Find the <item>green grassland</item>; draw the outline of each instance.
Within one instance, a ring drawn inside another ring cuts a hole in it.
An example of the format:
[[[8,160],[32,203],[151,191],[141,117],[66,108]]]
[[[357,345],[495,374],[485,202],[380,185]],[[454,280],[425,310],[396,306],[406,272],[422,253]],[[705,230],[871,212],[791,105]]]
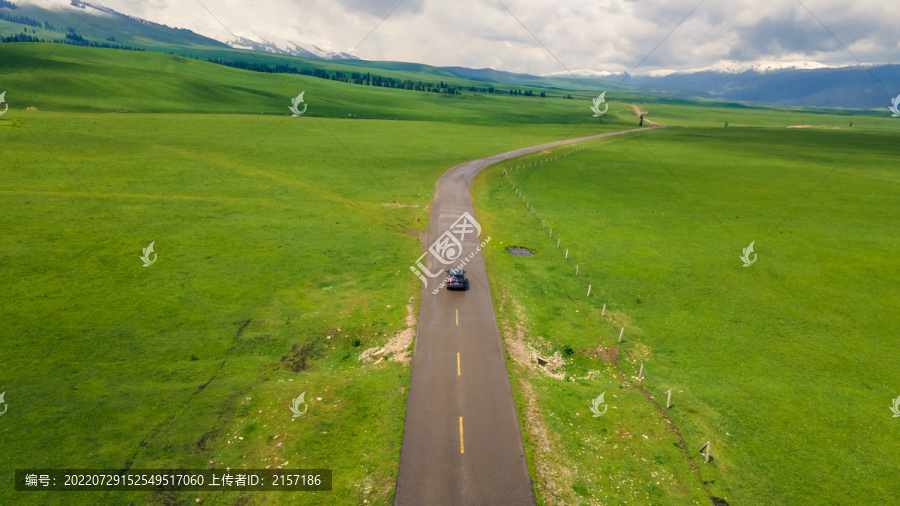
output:
[[[364,365],[357,357],[405,327],[406,305],[416,306],[420,283],[407,269],[419,254],[434,183],[443,172],[459,162],[545,142],[634,127],[636,119],[626,103],[613,102],[601,123],[590,117],[586,91],[577,100],[473,94],[449,95],[361,86],[297,75],[254,73],[172,55],[32,43],[0,44],[0,88],[11,108],[0,120],[0,192],[3,202],[0,254],[1,388],[10,409],[0,420],[0,490],[25,504],[222,502],[391,503],[409,382],[409,368],[393,361]],[[501,320],[527,328],[526,339],[544,354],[573,349],[563,372],[575,381],[546,378],[510,362],[519,409],[535,402],[549,435],[549,453],[524,421],[528,453],[542,501],[686,503],[721,496],[733,504],[872,503],[888,494],[888,473],[898,465],[887,407],[898,379],[894,364],[898,269],[885,258],[896,249],[896,124],[880,116],[650,99],[609,92],[606,99],[639,104],[656,120],[676,127],[587,150],[512,176],[555,231],[553,240],[518,202],[496,167],[476,183],[479,217],[499,248],[487,251]],[[11,492],[13,468],[121,468],[332,467],[335,491],[315,494],[27,494]],[[677,396],[669,415],[685,439],[682,446],[637,385],[660,400],[671,387]],[[619,361],[625,380],[598,354],[598,344],[611,349],[622,323],[628,328]],[[736,257],[753,239],[760,261],[744,270]],[[309,108],[302,118],[289,117],[290,100],[303,90]],[[592,419],[589,400],[605,390],[610,411]],[[515,259],[499,249],[510,244],[534,247],[539,255]],[[305,391],[310,410],[292,419],[289,401]],[[138,257],[152,240],[159,260],[145,269]],[[695,449],[712,439],[714,460],[706,466]],[[553,484],[537,469],[548,462],[560,471]],[[785,129],[799,124],[841,126],[839,130]],[[644,361],[646,381],[632,380]],[[614,319],[598,317],[604,301]]]
[[[35,107],[41,110],[80,112],[160,112],[288,115],[292,98],[305,90],[304,100],[309,105],[305,116],[347,118],[351,113],[360,119],[417,120],[452,123],[563,124],[595,126],[599,122],[587,113],[590,103],[586,95],[581,100],[467,93],[460,96],[355,85],[289,74],[271,74],[250,72],[223,66],[206,64],[180,56],[96,48],[84,48],[59,44],[18,43],[0,45],[0,68],[11,109]],[[636,124],[629,108],[617,103],[602,119],[602,125]],[[611,101],[617,99],[611,93],[607,98]],[[628,95],[617,98],[630,100]]]
[[[510,367],[538,496],[543,503],[664,504],[708,503],[710,495],[734,504],[883,504],[895,488],[900,433],[888,407],[900,393],[900,372],[897,368],[900,269],[897,265],[900,177],[896,146],[898,125],[885,115],[823,115],[821,111],[697,106],[669,102],[641,104],[654,120],[678,126],[616,143],[554,150],[554,155],[571,154],[538,167],[510,171],[510,178],[537,210],[538,219],[526,210],[502,172],[552,155],[533,155],[486,170],[473,185],[478,217],[494,239],[485,254],[508,349],[516,342],[516,329],[541,356],[571,352],[557,379],[510,357]],[[609,411],[599,418],[590,415],[591,400],[604,392]],[[752,240],[759,260],[745,269],[739,257]],[[513,245],[537,250],[534,256],[516,258],[503,249]],[[842,126],[838,129],[786,129],[799,124]],[[713,443],[709,465],[698,450],[707,440]],[[686,443],[680,442],[663,415],[672,421]],[[672,389],[674,406],[666,410],[666,392]],[[549,439],[533,428],[544,425]]]
[[[403,329],[409,301],[415,309],[421,283],[407,270],[422,250],[417,238],[428,222],[427,208],[437,178],[450,167],[467,160],[545,142],[634,126],[636,119],[625,104],[613,104],[603,123],[580,124],[591,119],[585,101],[493,97],[445,98],[434,94],[364,87],[301,76],[259,74],[168,55],[42,44],[1,44],[0,69],[10,109],[0,120],[0,193],[2,200],[0,255],[1,387],[10,410],[0,420],[0,491],[23,504],[177,503],[191,502],[267,504],[299,499],[309,504],[388,504],[393,498],[405,410],[409,368],[393,361],[365,365],[356,357]],[[12,470],[19,468],[124,468],[332,468],[335,489],[328,493],[186,494],[13,493]],[[300,118],[289,117],[290,99],[305,89],[309,111]],[[293,419],[288,408],[292,399],[305,392],[309,413]],[[154,240],[157,262],[145,268],[138,256]]]
[[[775,107],[739,104],[725,104],[717,102],[692,102],[674,99],[665,99],[648,104],[642,104],[643,110],[650,110],[652,116],[670,126],[699,127],[725,127],[726,122],[729,128],[740,127],[746,128],[809,127],[813,129],[831,129],[836,130],[853,129],[867,131],[873,129],[891,131],[900,131],[900,126],[882,111],[872,111],[827,109],[804,107]]]

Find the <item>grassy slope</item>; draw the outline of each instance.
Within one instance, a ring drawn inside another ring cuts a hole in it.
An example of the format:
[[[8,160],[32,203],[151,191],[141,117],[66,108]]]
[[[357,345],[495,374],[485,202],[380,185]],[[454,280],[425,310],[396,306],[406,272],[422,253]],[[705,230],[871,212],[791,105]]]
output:
[[[721,124],[722,119],[756,128],[678,128],[577,153],[532,172],[518,171],[512,177],[562,241],[561,251],[515,198],[499,169],[488,170],[475,184],[480,217],[497,245],[487,252],[502,319],[527,326],[526,339],[546,356],[569,345],[576,351],[563,373],[581,378],[590,370],[601,371],[594,379],[563,383],[510,363],[522,410],[531,385],[546,423],[557,436],[548,451],[530,434],[529,450],[554,469],[579,469],[571,475],[538,472],[538,491],[543,500],[682,503],[702,497],[701,479],[709,482],[709,493],[738,504],[877,504],[889,495],[898,458],[891,450],[899,442],[888,407],[899,382],[896,357],[900,271],[891,256],[898,246],[896,128],[889,120],[787,112],[648,106],[663,122],[677,124]],[[667,390],[674,389],[674,407],[669,410],[700,470],[694,477],[684,455],[671,452],[678,441],[643,396],[621,385],[641,386],[664,404]],[[623,383],[598,355],[597,346],[613,347],[623,324],[627,329],[620,360],[628,381]],[[604,390],[612,411],[600,419],[587,417],[591,399]],[[786,130],[782,126],[798,124],[846,124],[854,120],[853,130]],[[738,259],[742,248],[755,239],[758,262],[745,270]],[[537,256],[515,258],[500,249],[512,244],[535,248]],[[713,441],[713,465],[704,465],[696,451],[706,439]],[[640,363],[644,363],[646,382],[635,381]],[[607,303],[608,318],[600,318],[601,304]],[[594,284],[590,300],[584,297],[588,283]],[[570,261],[563,260],[563,249],[570,248]]]
[[[45,109],[84,112],[101,112],[124,109],[133,112],[179,112],[194,113],[287,114],[291,99],[306,90],[307,116],[345,118],[351,113],[361,118],[477,123],[551,123],[580,124],[586,121],[597,124],[586,112],[590,104],[586,100],[565,100],[554,98],[466,95],[455,96],[354,85],[295,75],[254,73],[222,66],[205,64],[179,56],[92,48],[81,48],[58,44],[20,43],[0,45],[0,65],[10,107],[22,109],[29,106]],[[603,117],[606,123],[633,122],[629,109],[619,106]]]
[[[368,88],[302,77],[256,74],[164,55],[34,44],[0,44],[0,61],[10,109],[0,122],[2,216],[0,321],[4,364],[0,384],[10,408],[0,427],[3,494],[11,488],[11,469],[40,466],[118,468],[133,460],[134,467],[329,467],[335,469],[335,491],[301,497],[314,504],[390,502],[396,474],[409,370],[393,362],[363,369],[356,356],[402,329],[408,299],[418,293],[419,281],[406,270],[422,248],[415,237],[427,222],[426,206],[438,175],[461,161],[570,136],[623,128],[617,116],[633,122],[624,106],[614,105],[605,125],[576,125],[586,114],[571,101],[535,102],[513,97],[487,97],[466,102],[419,93]],[[220,499],[214,494],[138,495],[81,494],[77,500],[88,502]],[[299,119],[287,116],[289,98],[306,88],[310,112]],[[16,495],[17,503],[62,504],[73,500],[66,494]],[[308,415],[292,420],[287,404],[303,391],[310,404]],[[159,261],[145,269],[137,257],[154,240]],[[253,494],[251,502],[285,501],[297,494]],[[362,118],[365,112],[380,119],[354,121],[342,119],[348,106]],[[101,112],[128,108],[128,115]],[[419,207],[395,208],[393,201]]]

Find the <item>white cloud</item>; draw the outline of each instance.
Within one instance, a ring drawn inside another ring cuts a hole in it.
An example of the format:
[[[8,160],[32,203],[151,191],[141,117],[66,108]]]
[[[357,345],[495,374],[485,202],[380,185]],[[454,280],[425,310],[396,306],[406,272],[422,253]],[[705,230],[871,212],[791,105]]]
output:
[[[832,64],[856,63],[853,57],[797,1],[731,0],[727,2],[704,1],[684,23],[662,41],[697,4],[697,0],[659,0],[652,2],[629,0],[500,0],[406,0],[386,19],[399,0],[275,0],[252,2],[245,0],[202,0],[227,31],[195,0],[105,0],[104,6],[171,26],[184,27],[223,41],[230,37],[229,32],[246,37],[272,36],[316,45],[326,50],[350,52],[371,59],[420,62],[434,65],[484,67],[537,74],[564,72],[564,68],[611,72],[629,71],[643,59],[639,72],[667,69],[704,68],[722,61],[745,62],[816,61]],[[898,62],[900,55],[896,34],[900,32],[900,9],[882,0],[807,0],[803,3],[863,62]]]

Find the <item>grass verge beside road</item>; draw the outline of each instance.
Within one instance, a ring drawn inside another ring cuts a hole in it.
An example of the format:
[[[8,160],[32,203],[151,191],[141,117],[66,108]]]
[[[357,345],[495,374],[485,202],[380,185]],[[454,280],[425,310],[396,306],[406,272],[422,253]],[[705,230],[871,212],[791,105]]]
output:
[[[473,186],[479,219],[495,240],[486,253],[510,359],[510,365],[539,496],[543,502],[686,503],[712,496],[737,504],[857,503],[875,504],[890,494],[891,472],[900,462],[890,451],[898,442],[889,407],[900,382],[895,366],[898,293],[900,269],[891,259],[899,244],[893,229],[898,220],[895,134],[886,131],[761,128],[671,128],[661,132],[582,151],[530,171],[522,170],[509,174],[539,215],[536,220],[512,191],[501,169],[522,163],[519,159],[484,172]],[[609,410],[600,417],[591,416],[591,401],[604,391]],[[745,269],[738,257],[752,240],[759,260]],[[532,248],[536,255],[516,258],[502,249],[508,245]],[[712,461],[707,465],[698,450],[707,441],[712,441]],[[550,362],[539,368],[530,354],[532,349]],[[666,392],[672,389],[674,407],[665,410]],[[669,417],[684,439],[683,445],[665,418]],[[625,327],[624,341],[617,344],[620,328]]]

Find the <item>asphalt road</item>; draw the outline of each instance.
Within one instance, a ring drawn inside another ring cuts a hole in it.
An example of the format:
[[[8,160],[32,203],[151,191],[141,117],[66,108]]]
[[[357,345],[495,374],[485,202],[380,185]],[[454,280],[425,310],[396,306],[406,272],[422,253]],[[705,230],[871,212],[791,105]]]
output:
[[[411,381],[395,501],[396,505],[436,505],[535,504],[533,486],[529,475],[523,443],[483,257],[475,249],[490,236],[490,230],[483,230],[480,237],[463,231],[462,252],[454,262],[445,265],[430,252],[423,263],[430,273],[442,273],[423,287],[415,350],[412,360]],[[474,216],[469,187],[475,176],[488,165],[531,152],[554,148],[564,144],[646,130],[640,129],[586,137],[525,148],[460,164],[445,173],[436,184],[429,228],[424,239],[426,248],[448,231],[458,238],[451,228],[465,211]],[[469,291],[451,291],[441,288],[436,295],[432,293],[445,278],[444,270],[455,267],[472,253],[477,253],[465,266],[470,283]],[[457,253],[451,250],[439,253],[447,259]]]

